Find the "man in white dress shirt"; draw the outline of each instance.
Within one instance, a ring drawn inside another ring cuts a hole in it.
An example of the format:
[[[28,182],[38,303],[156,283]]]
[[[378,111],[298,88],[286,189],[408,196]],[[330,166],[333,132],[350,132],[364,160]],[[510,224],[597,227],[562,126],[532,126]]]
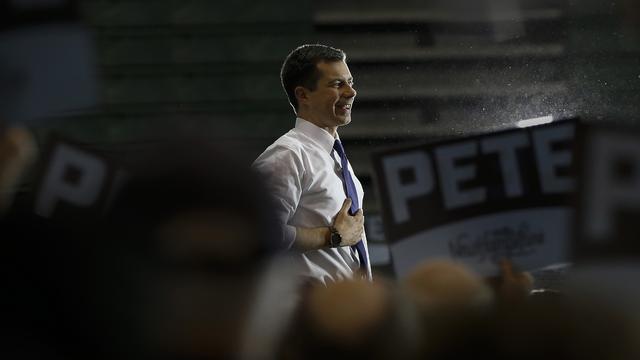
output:
[[[344,51],[327,46],[317,44],[299,46],[288,55],[282,67],[281,76],[282,84],[297,117],[295,127],[274,142],[254,161],[254,167],[266,176],[276,200],[278,214],[284,227],[284,240],[291,250],[299,252],[298,258],[304,276],[324,283],[361,275],[372,278],[363,224],[364,220],[362,210],[358,209],[363,199],[363,189],[346,159],[337,131],[338,127],[349,124],[351,120],[351,108],[356,94],[352,76],[346,63],[346,56]],[[347,195],[349,185],[351,189],[349,196],[357,198],[351,213],[352,201]],[[347,173],[343,172],[343,164],[347,165]]]

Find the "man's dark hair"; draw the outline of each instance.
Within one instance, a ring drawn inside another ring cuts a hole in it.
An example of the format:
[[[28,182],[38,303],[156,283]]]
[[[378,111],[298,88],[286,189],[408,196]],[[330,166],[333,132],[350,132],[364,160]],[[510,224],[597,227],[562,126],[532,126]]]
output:
[[[298,47],[291,52],[286,58],[281,69],[281,82],[291,104],[297,113],[298,107],[298,103],[294,91],[297,86],[302,86],[312,91],[315,90],[320,74],[316,66],[319,62],[325,61],[329,62],[346,60],[346,54],[341,50],[329,46],[318,44],[306,44]]]

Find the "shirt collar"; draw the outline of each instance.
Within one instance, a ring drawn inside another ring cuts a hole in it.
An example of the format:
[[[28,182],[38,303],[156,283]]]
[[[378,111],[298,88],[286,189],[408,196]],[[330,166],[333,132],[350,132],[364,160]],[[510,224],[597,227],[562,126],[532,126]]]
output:
[[[295,128],[299,131],[305,135],[309,137],[319,145],[323,149],[328,153],[332,152],[335,141],[340,139],[336,133],[336,139],[329,133],[325,130],[310,122],[299,117],[296,120]]]

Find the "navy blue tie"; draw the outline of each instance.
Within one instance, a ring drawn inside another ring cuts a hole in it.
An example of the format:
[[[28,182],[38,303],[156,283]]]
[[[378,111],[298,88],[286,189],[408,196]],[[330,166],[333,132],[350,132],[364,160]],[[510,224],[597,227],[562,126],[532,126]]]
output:
[[[340,157],[342,168],[342,173],[344,181],[344,187],[346,196],[352,200],[351,206],[348,214],[353,215],[358,211],[360,207],[355,184],[348,169],[348,161],[343,147],[340,141],[336,140],[333,147]],[[368,266],[368,261],[363,241],[361,240],[355,245],[350,247],[357,252],[360,262],[362,268],[366,270]]]

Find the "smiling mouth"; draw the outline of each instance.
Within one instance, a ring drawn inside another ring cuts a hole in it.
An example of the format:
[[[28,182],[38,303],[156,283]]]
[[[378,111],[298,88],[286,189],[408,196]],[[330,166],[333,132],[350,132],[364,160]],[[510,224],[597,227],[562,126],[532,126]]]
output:
[[[351,110],[351,106],[353,106],[350,104],[346,104],[342,105],[336,105],[336,108],[340,109],[344,111],[349,111]]]

